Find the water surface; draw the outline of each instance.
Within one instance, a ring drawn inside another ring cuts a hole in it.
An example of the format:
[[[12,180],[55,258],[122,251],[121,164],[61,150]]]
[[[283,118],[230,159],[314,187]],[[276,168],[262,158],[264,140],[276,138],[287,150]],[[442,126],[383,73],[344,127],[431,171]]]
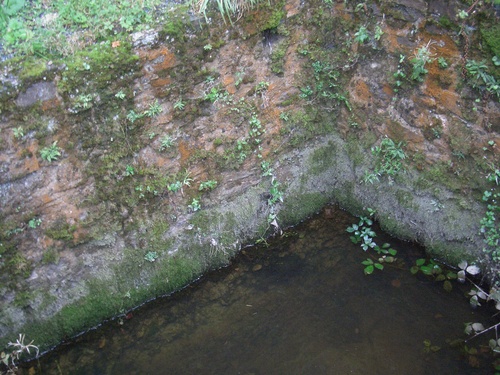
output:
[[[345,228],[357,219],[335,208],[333,219],[326,219],[321,215],[294,229],[268,247],[246,248],[230,267],[213,273],[181,292],[137,309],[127,319],[115,320],[46,356],[35,366],[37,373],[52,374],[343,374],[486,374],[491,372],[491,360],[481,354],[473,356],[464,355],[457,349],[451,348],[447,341],[463,337],[464,322],[488,320],[484,311],[472,311],[457,284],[451,293],[445,292],[440,284],[410,274],[409,269],[422,250],[416,246],[388,238],[376,238],[378,242],[389,241],[399,252],[398,256],[406,263],[396,267],[390,267],[366,277],[360,262],[368,257],[358,246],[351,243]],[[424,339],[442,348],[436,352],[425,352]]]

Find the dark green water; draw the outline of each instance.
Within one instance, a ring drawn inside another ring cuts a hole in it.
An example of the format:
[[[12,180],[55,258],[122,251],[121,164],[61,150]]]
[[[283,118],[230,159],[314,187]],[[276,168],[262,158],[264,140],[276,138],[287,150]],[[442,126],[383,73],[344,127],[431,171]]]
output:
[[[441,284],[411,275],[408,269],[421,254],[420,248],[388,238],[376,238],[378,242],[389,241],[407,264],[399,268],[388,268],[366,277],[360,262],[368,257],[361,249],[351,243],[344,229],[357,219],[341,211],[334,210],[335,219],[325,219],[321,215],[300,226],[269,247],[248,248],[226,269],[215,272],[174,296],[156,301],[133,312],[130,319],[112,321],[30,365],[39,373],[52,374],[355,374],[492,374],[491,359],[487,354],[468,356],[449,346],[446,341],[464,337],[464,322],[477,321],[488,323],[486,312],[472,310],[456,283],[451,293],[444,292]],[[442,348],[436,353],[424,351],[424,339]],[[480,341],[473,341],[470,346],[479,347]],[[482,367],[471,367],[477,361]]]

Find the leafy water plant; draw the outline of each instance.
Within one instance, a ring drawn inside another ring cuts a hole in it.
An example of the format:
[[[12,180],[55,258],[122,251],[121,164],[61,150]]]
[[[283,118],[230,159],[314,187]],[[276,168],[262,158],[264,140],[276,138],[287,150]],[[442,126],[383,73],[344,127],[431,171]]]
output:
[[[44,148],[40,150],[40,152],[42,159],[51,162],[58,159],[61,155],[61,150],[57,145],[57,141],[54,141],[52,145]]]
[[[21,356],[25,354],[31,355],[31,349],[36,351],[35,357],[39,356],[39,348],[33,344],[34,340],[33,340],[27,344],[24,343],[25,338],[25,334],[19,334],[19,338],[17,339],[15,343],[9,342],[7,347],[12,347],[14,348],[10,353],[3,351],[0,354],[0,364],[3,364],[7,369],[7,373],[15,374],[17,369],[16,361],[20,360]]]
[[[349,233],[351,233],[350,239],[355,244],[360,244],[361,247],[365,252],[372,248],[377,254],[373,259],[369,258],[362,262],[365,267],[363,272],[367,275],[372,274],[375,269],[383,270],[384,266],[383,263],[394,263],[396,259],[397,250],[391,248],[390,244],[385,243],[381,246],[377,245],[373,238],[377,236],[375,232],[372,228],[373,222],[371,218],[375,213],[373,209],[368,209],[369,216],[361,216],[359,222],[351,225],[345,230]]]

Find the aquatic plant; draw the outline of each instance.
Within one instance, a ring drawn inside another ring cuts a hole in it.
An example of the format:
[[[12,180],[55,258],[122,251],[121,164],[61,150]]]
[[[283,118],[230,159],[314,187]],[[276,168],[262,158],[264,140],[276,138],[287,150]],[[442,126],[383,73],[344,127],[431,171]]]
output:
[[[365,252],[371,249],[378,254],[372,258],[374,259],[369,258],[362,262],[365,267],[363,272],[367,275],[372,274],[375,269],[383,270],[384,266],[383,263],[394,263],[396,259],[397,250],[391,248],[390,244],[386,243],[379,247],[374,240],[376,233],[372,230],[373,220],[370,218],[375,215],[375,211],[369,208],[368,211],[370,217],[361,216],[358,224],[354,223],[345,230],[353,235],[350,236],[351,241],[355,244],[360,244],[361,247]]]
[[[31,355],[31,349],[35,350],[36,352],[35,356],[38,356],[39,352],[39,348],[33,344],[34,340],[31,341],[27,344],[24,343],[25,338],[25,334],[19,334],[19,336],[15,343],[9,341],[8,346],[14,348],[10,353],[3,351],[0,354],[0,364],[3,364],[7,369],[7,373],[15,374],[17,367],[15,361],[18,361],[23,354]]]

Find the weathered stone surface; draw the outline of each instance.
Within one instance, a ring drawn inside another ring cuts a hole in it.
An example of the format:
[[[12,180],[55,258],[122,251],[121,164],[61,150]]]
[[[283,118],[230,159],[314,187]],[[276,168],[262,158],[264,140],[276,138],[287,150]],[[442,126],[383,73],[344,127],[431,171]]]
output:
[[[32,105],[38,102],[43,102],[51,100],[56,97],[56,85],[52,82],[40,82],[32,85],[24,92],[19,95],[16,100],[16,104],[20,107],[27,107]]]
[[[16,277],[16,283],[34,295],[27,306],[14,305],[16,290],[5,282],[0,299],[0,336],[8,340],[29,321],[47,319],[59,313],[87,311],[74,303],[104,291],[106,301],[121,307],[140,292],[145,299],[168,292],[173,275],[193,270],[184,283],[209,267],[219,267],[245,244],[272,232],[268,220],[277,214],[277,223],[294,224],[317,211],[327,202],[337,202],[357,214],[367,207],[376,209],[383,227],[402,238],[419,241],[448,259],[465,256],[485,261],[478,226],[483,210],[477,185],[447,179],[464,174],[462,169],[478,160],[494,163],[500,146],[498,127],[500,116],[499,102],[491,97],[481,98],[480,110],[471,110],[478,95],[461,81],[462,50],[444,30],[432,35],[425,29],[427,1],[381,1],[355,13],[352,4],[337,1],[327,10],[322,2],[318,12],[292,0],[287,3],[283,19],[274,20],[273,43],[264,44],[257,17],[269,16],[258,8],[233,28],[215,24],[184,33],[184,41],[158,41],[156,31],[132,36],[141,65],[136,77],[131,71],[112,72],[106,86],[132,76],[125,87],[106,87],[97,93],[86,93],[84,84],[62,100],[55,91],[61,77],[33,84],[15,99],[19,113],[5,112],[1,116],[0,193],[3,231],[21,231],[6,239],[14,239],[19,271],[27,270],[27,277]],[[387,136],[405,144],[407,173],[392,179],[382,176],[378,184],[365,184],[362,179],[375,167],[371,149]],[[421,81],[409,80],[416,50],[429,42],[433,57],[444,56],[450,65],[445,71],[433,59]],[[62,102],[81,94],[93,94],[91,106],[69,114]],[[39,150],[56,142],[62,149],[60,159],[51,163],[41,158]],[[353,42],[353,31],[361,25],[368,26],[371,39],[364,44]],[[276,75],[270,68],[282,41],[288,44],[279,52],[284,72]],[[314,69],[329,69],[335,80],[326,83],[315,77]],[[337,98],[326,103],[322,97],[329,84],[338,87]],[[399,66],[407,76],[400,88],[395,85],[394,74]],[[411,205],[404,206],[396,197],[401,190],[414,199]],[[34,216],[43,220],[38,228],[28,228],[27,223]],[[269,205],[277,190],[283,194],[283,202]],[[216,188],[200,190],[201,182],[216,181]],[[376,25],[385,33],[378,42],[372,36]],[[442,202],[447,209],[433,212],[432,201]],[[41,100],[40,113],[30,113],[30,107]],[[144,259],[149,250],[159,256],[152,262]],[[16,138],[13,129],[24,128],[27,134]],[[162,145],[167,136],[174,142],[169,147]],[[59,315],[55,324],[70,323]],[[396,11],[382,16],[384,6]],[[307,86],[319,93],[305,95]],[[208,44],[214,45],[209,54],[203,47]],[[483,178],[475,171],[469,178]],[[327,15],[319,22],[310,18]],[[82,82],[91,83],[90,73]],[[333,53],[337,59],[322,57]],[[194,210],[196,199],[202,207]]]

